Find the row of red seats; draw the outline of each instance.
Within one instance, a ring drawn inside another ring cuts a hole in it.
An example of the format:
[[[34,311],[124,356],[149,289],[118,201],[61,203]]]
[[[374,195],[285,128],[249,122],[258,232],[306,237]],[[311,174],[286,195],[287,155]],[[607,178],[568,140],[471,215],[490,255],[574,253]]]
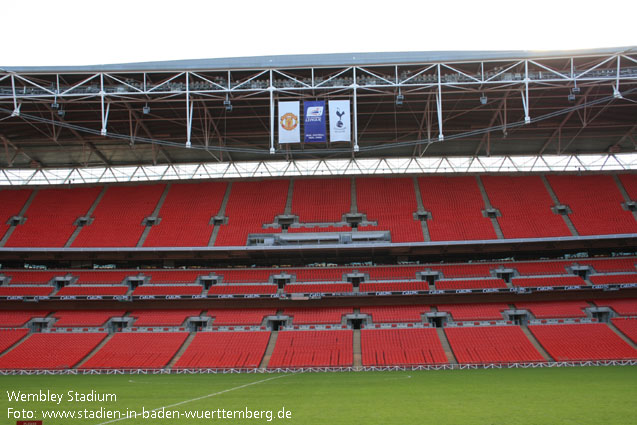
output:
[[[25,213],[26,223],[16,226],[11,236],[6,243],[6,247],[63,247],[76,229],[75,221],[78,217],[85,216],[101,191],[101,187],[79,187],[81,188],[47,189],[39,190]],[[12,215],[18,215],[18,210]]]
[[[637,283],[637,273],[628,273],[626,274],[620,274],[598,275],[591,275],[589,279],[594,284],[616,284]]]
[[[297,215],[301,223],[320,222],[341,222],[343,214],[351,212],[351,179],[296,179],[294,183],[291,210],[292,214]],[[333,231],[325,229],[321,231]]]
[[[502,312],[506,310],[510,309],[509,305],[504,303],[485,303],[483,304],[451,304],[437,305],[438,311],[449,313],[455,321],[482,320],[503,320]]]
[[[156,332],[152,333],[140,332],[133,333],[119,333],[113,334],[110,340],[97,352],[80,366],[81,369],[128,368],[162,368],[173,358],[188,336],[187,332]]]
[[[187,310],[181,309],[176,310],[136,310],[131,312],[129,316],[136,318],[135,322],[132,324],[135,326],[179,326],[183,324],[188,317],[195,316],[200,316],[202,310],[191,309]]]
[[[330,293],[343,292],[348,293],[353,291],[353,285],[350,283],[335,283],[331,284],[287,284],[284,289],[286,293]]]
[[[637,318],[612,318],[611,320],[612,324],[616,327],[634,343],[637,343]]]
[[[496,235],[490,220],[481,214],[485,206],[475,177],[428,176],[418,178],[424,208],[433,214],[428,224],[431,240],[462,240],[495,239]],[[503,214],[497,218],[505,238],[566,236],[570,234],[561,217],[551,212],[552,202],[539,176],[483,176],[482,180],[493,206]],[[210,218],[218,213],[227,187],[227,182],[201,182],[172,185],[160,211],[161,222],[150,230],[144,246],[207,246],[212,232]],[[623,197],[611,175],[597,175],[591,176],[549,175],[548,179],[559,200],[572,209],[571,220],[581,235],[628,233],[637,233],[637,224],[629,211],[622,210]],[[94,219],[91,225],[82,228],[72,247],[91,247],[136,246],[144,229],[142,220],[153,213],[165,188],[165,184],[130,186],[109,186],[92,215]],[[35,247],[64,246],[76,228],[73,224],[77,218],[86,214],[102,189],[98,187],[67,189],[40,189],[26,212],[27,222],[16,227],[6,246]],[[413,184],[410,178],[369,177],[356,179],[358,210],[379,223],[374,229],[391,231],[393,242],[415,242],[423,240],[420,222],[412,217],[418,208]],[[222,225],[215,244],[219,246],[245,245],[247,234],[278,231],[262,228],[263,224],[273,222],[275,216],[284,212],[289,180],[273,180],[257,182],[234,182],[226,210],[228,224]],[[350,179],[296,179],[291,210],[304,222],[338,222],[343,213],[349,212],[351,201]],[[6,233],[8,220],[19,213],[32,191],[28,190],[5,190],[0,192],[1,233]],[[632,175],[619,175],[629,195],[634,187]],[[260,208],[245,209],[246,200]]]
[[[178,246],[182,247],[197,246],[207,246],[214,228],[210,224],[210,219],[219,212],[227,187],[227,182],[197,182],[191,183],[172,184],[159,212],[162,221],[157,225],[152,227],[143,245],[147,247],[157,247]]]
[[[283,310],[283,315],[290,316],[293,318],[293,323],[298,325],[307,324],[337,324],[341,323],[342,316],[346,314],[353,314],[353,307],[325,307],[323,308],[287,308]]]
[[[349,330],[332,330],[330,331],[300,331],[280,332],[272,355],[268,364],[268,368],[296,367],[331,366],[353,366],[353,332]]]
[[[370,315],[374,323],[382,323],[421,322],[423,314],[430,311],[430,307],[423,305],[411,305],[407,306],[369,306],[360,308],[360,313]]]
[[[567,324],[563,325],[532,325],[528,328],[551,356],[558,361],[578,360],[637,359],[637,352],[604,324]],[[456,327],[443,329],[458,363],[537,362],[545,360],[518,326]],[[436,330],[432,328],[408,329],[366,329],[361,331],[362,363],[367,366],[440,364],[448,361]],[[184,343],[188,334],[184,332],[115,333],[104,346],[81,365],[81,369],[118,368],[164,368]],[[353,334],[351,330],[325,331],[280,331],[268,368],[289,367],[352,366]],[[62,369],[77,366],[107,335],[103,333],[77,333],[49,334],[45,333],[32,335],[0,358],[0,369]],[[197,334],[175,365],[176,368],[210,367],[217,368],[257,367],[263,357],[271,333],[259,331],[255,332],[221,332]],[[13,345],[26,335],[26,330],[0,331],[0,352]],[[614,319],[613,323],[634,341],[637,333],[637,319]]]
[[[609,307],[613,309],[617,314],[624,316],[637,315],[637,298],[626,298],[624,299],[617,299],[595,300],[594,302],[596,306],[603,307]]]
[[[535,325],[530,325],[529,328],[538,341],[556,361],[608,359],[637,359],[637,351],[626,343],[605,324],[597,323],[595,324]]]
[[[276,294],[278,289],[277,285],[228,285],[212,286],[208,291],[209,296],[210,295],[237,294]]]
[[[117,286],[99,285],[100,286],[74,285],[70,285],[62,288],[55,294],[60,297],[65,296],[111,296],[126,295],[130,287],[121,285]]]
[[[224,326],[243,325],[258,326],[262,324],[264,317],[269,316],[276,315],[276,309],[272,308],[248,308],[244,309],[211,309],[207,311],[207,315],[214,318],[213,326]]]
[[[555,286],[577,286],[586,285],[586,282],[581,277],[573,275],[567,275],[565,276],[537,277],[516,277],[511,280],[512,286],[525,287],[532,287]]]
[[[18,215],[28,200],[32,193],[32,189],[22,189],[12,190],[14,189],[6,190],[7,189],[0,191],[0,239],[3,238],[7,231],[10,227],[8,223],[11,218]]]
[[[421,328],[419,329],[378,329],[361,331],[361,340],[362,362],[364,366],[420,365],[425,364],[439,364],[448,362],[447,357],[435,329],[429,328]]]
[[[82,326],[97,327],[102,326],[112,317],[120,317],[125,314],[125,310],[65,310],[63,311],[58,311],[53,314],[53,317],[57,319],[53,326],[58,327],[65,327]]]
[[[454,354],[459,363],[489,363],[530,362],[540,362],[546,359],[538,352],[519,326],[489,326],[487,327],[449,327],[444,330]]]
[[[198,333],[189,345],[186,350],[176,363],[174,368],[254,368],[258,367],[265,352],[270,336],[270,332],[260,331],[253,332],[226,332]]]
[[[491,320],[503,320],[502,312],[511,308],[507,303],[470,303],[466,304],[437,304],[437,311],[449,313],[455,321]],[[584,301],[548,301],[542,302],[515,303],[517,308],[529,310],[537,319],[586,317],[584,309],[590,306]],[[420,322],[422,314],[431,310],[429,305],[398,305],[396,306],[368,306],[359,308],[361,313],[371,315],[373,323]],[[321,308],[285,308],[282,314],[293,317],[293,324],[340,324],[344,315],[353,313],[353,307],[325,307]],[[218,309],[208,310],[205,314],[216,319],[212,322],[216,326],[251,325],[257,326],[262,324],[264,317],[276,314],[276,308],[252,309]],[[201,310],[178,310],[139,310],[131,312],[130,316],[137,318],[134,326],[181,326],[188,316],[200,316]],[[2,311],[0,315],[0,327],[22,326],[30,319],[36,317],[44,317],[50,312],[28,311]],[[605,306],[612,308],[617,314],[624,316],[637,315],[637,299],[612,299],[610,300],[596,300],[595,304],[600,307]],[[57,312],[54,317],[70,315],[78,320],[70,321],[58,321],[55,326],[70,326],[74,324],[80,326],[86,324],[81,318],[86,315],[86,320],[94,314],[103,314],[86,310],[81,310],[72,313],[67,311]],[[123,315],[121,310],[111,316]],[[102,325],[106,320],[94,325]]]
[[[504,280],[497,278],[487,278],[485,279],[469,279],[447,280],[438,280],[434,283],[437,290],[471,289],[496,288],[508,288]]]
[[[133,296],[156,295],[201,295],[203,291],[203,287],[200,285],[176,285],[172,286],[166,285],[157,286],[149,285],[143,285],[136,287],[132,294]]]
[[[391,242],[395,243],[412,242],[424,242],[421,223],[412,216],[418,208],[413,182],[411,178],[396,178],[373,177],[369,178],[356,178],[357,209],[359,213],[366,214],[367,220],[377,222],[377,226],[369,227],[359,227],[359,231],[374,230],[389,230],[391,235]]]
[[[28,334],[28,329],[0,329],[0,353],[2,353],[23,338]]]
[[[587,302],[578,300],[568,301],[554,301],[532,302],[516,302],[515,304],[518,309],[528,310],[538,319],[561,317],[562,318],[569,318],[586,317],[584,309],[591,306]]]
[[[554,204],[540,176],[486,176],[480,177],[484,186],[492,206],[500,211],[501,215],[497,219],[503,234],[504,238],[531,238],[572,236],[562,217],[552,212],[551,208]]]
[[[20,344],[0,358],[0,369],[67,369],[75,366],[95,348],[107,335],[106,333],[67,333],[63,334],[49,333],[37,333],[31,335]]]
[[[561,203],[569,206],[572,211],[569,217],[580,235],[618,234],[631,233],[637,233],[637,224],[631,212],[623,209],[621,205],[624,201],[621,193],[612,176],[608,175],[585,175],[581,176],[567,175],[549,175],[547,177],[557,197]]]
[[[429,290],[429,286],[427,282],[421,281],[413,281],[411,282],[393,282],[371,283],[361,283],[359,287],[359,292],[370,292],[393,291],[425,291]]]
[[[94,221],[90,226],[84,226],[71,246],[75,247],[135,247],[140,239],[145,228],[143,221],[146,217],[151,216],[159,201],[165,188],[165,184],[155,184],[151,185],[129,186],[109,186],[93,213]]]
[[[0,296],[6,297],[17,296],[47,296],[52,293],[54,288],[50,286],[33,286],[29,287],[19,286],[0,286]]]
[[[485,205],[475,177],[467,176],[456,177],[438,176],[418,178],[424,209],[432,213],[432,218],[427,223],[432,241],[465,240],[485,240],[497,238],[494,228],[490,220],[482,215]]]
[[[351,232],[352,228],[349,226],[316,226],[314,227],[304,227],[294,228],[290,227],[287,231],[289,233],[309,233],[332,232]]]
[[[259,233],[264,231],[263,224],[273,223],[276,216],[284,212],[286,203],[289,184],[289,180],[271,180],[267,181],[239,181],[232,184],[229,200],[226,207],[225,215],[228,219],[227,224],[221,226],[215,241],[215,246],[245,246],[247,242],[247,236],[251,233]],[[273,229],[267,229],[268,234]]]

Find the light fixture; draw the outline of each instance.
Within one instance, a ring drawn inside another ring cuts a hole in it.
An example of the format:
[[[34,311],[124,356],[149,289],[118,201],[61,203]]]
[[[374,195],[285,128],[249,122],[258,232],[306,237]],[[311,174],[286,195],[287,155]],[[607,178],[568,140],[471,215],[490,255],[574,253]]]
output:
[[[59,107],[59,103],[58,105],[57,101],[55,101],[51,104],[51,108],[56,109],[60,108]]]
[[[143,114],[147,115],[148,114],[150,113],[150,108],[147,103],[142,109]]]
[[[487,104],[488,99],[486,95],[483,94],[480,98],[480,103],[483,105]]]
[[[233,107],[230,100],[229,99],[227,95],[226,98],[223,103],[224,106],[227,112],[231,112],[233,108]]]
[[[404,101],[404,97],[399,88],[399,92],[396,98],[396,105],[398,106],[402,106]]]
[[[60,117],[64,117],[65,115],[65,110],[61,109],[58,110],[58,114]]]
[[[572,89],[572,93],[577,94],[581,93],[580,92],[580,88],[576,86],[575,85]]]
[[[575,94],[571,92],[570,94],[569,92],[568,99],[570,102],[574,102],[576,98]]]

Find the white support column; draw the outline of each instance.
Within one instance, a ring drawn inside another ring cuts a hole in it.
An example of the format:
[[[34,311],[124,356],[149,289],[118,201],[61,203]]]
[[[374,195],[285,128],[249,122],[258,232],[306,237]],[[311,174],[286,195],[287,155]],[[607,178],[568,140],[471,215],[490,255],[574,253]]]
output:
[[[186,113],[187,129],[186,148],[191,148],[191,140],[192,118],[192,110],[193,106],[192,106],[190,101],[189,84],[189,72],[186,72]]]
[[[13,74],[11,74],[12,93],[13,97],[14,109],[11,115],[12,117],[19,116],[20,114],[20,106],[17,101],[17,99],[15,87],[15,78]]]
[[[524,121],[525,119],[525,124],[529,124],[531,121],[529,113],[529,83],[528,66],[528,62],[529,61],[525,60],[525,85],[524,106],[525,114]]]
[[[276,151],[274,146],[275,132],[275,112],[274,97],[273,74],[272,70],[270,70],[269,82],[270,82],[268,90],[270,95],[270,154],[275,154]]]
[[[359,152],[358,137],[357,109],[357,83],[356,66],[353,69],[353,96],[354,126],[354,141],[353,152]]]
[[[439,63],[437,66],[437,78],[438,90],[436,98],[437,102],[437,110],[439,130],[438,141],[444,141],[443,129],[442,112],[442,93],[441,86],[442,88],[441,79],[441,67]]]
[[[621,73],[620,64],[621,56],[619,55],[618,54],[617,59],[616,78],[616,82],[613,93],[614,98],[622,98],[622,96],[620,90],[620,71]]]
[[[100,90],[101,114],[101,123],[102,125],[100,133],[102,136],[106,136],[107,132],[107,125],[108,113],[110,109],[110,103],[105,107],[105,98],[104,81],[104,77],[103,73],[100,73]]]

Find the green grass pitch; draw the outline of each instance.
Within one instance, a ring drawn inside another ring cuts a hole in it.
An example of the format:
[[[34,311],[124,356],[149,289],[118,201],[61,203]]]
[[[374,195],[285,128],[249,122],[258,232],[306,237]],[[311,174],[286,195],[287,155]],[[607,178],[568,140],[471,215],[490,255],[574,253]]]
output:
[[[574,425],[597,424],[624,425],[637,424],[637,367],[588,367],[540,369],[493,369],[403,372],[350,372],[287,374],[149,375],[20,376],[0,376],[0,424],[16,424],[15,412],[24,409],[36,412],[35,419],[42,419],[42,411],[82,411],[89,415],[98,413],[100,409],[121,411],[124,418],[127,410],[140,413],[167,406],[173,407],[153,412],[156,416],[170,411],[188,412],[225,410],[230,411],[273,411],[273,419],[268,421],[267,412],[257,419],[180,418],[146,419],[140,417],[113,421],[106,418],[76,419],[43,419],[43,425],[95,425],[108,423],[127,425],[156,425],[228,423],[233,424],[255,424],[272,422],[281,424],[378,425],[421,425],[426,424],[501,425]],[[41,391],[65,394],[60,405],[50,401],[8,401],[7,391],[37,394]],[[102,394],[116,394],[117,401],[94,402],[68,401],[68,391],[86,394],[92,391]],[[283,406],[292,418],[276,418]]]

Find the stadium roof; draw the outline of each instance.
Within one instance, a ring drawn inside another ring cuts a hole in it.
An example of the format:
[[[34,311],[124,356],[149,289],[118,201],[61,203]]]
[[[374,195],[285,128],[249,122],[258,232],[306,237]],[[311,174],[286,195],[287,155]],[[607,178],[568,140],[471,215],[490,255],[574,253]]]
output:
[[[569,51],[441,51],[419,52],[368,52],[324,54],[257,56],[249,57],[200,59],[128,63],[75,66],[21,66],[0,67],[4,72],[29,73],[119,72],[131,72],[140,71],[144,72],[169,71],[225,70],[271,68],[320,67],[333,66],[361,66],[385,64],[413,64],[439,62],[490,61],[517,59],[530,59],[572,56],[611,55],[619,53],[628,54],[637,53],[637,46],[579,50]]]
[[[635,153],[637,139],[637,47],[626,47],[575,51],[417,52],[276,56],[63,67],[0,67],[0,166],[7,170],[168,165],[273,161],[318,161],[389,158],[506,157],[533,157],[549,155],[609,155]],[[350,100],[354,130],[352,143],[278,144],[275,117],[279,100],[334,100]]]

